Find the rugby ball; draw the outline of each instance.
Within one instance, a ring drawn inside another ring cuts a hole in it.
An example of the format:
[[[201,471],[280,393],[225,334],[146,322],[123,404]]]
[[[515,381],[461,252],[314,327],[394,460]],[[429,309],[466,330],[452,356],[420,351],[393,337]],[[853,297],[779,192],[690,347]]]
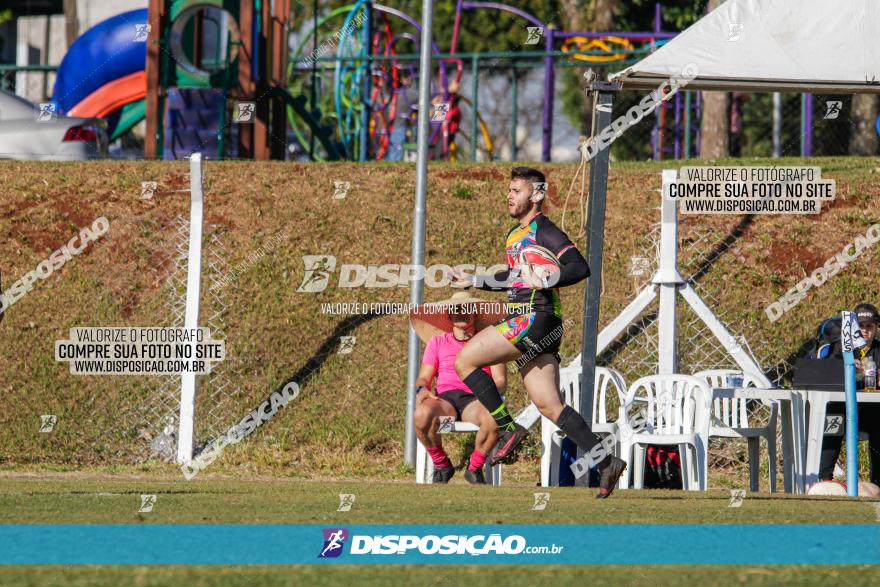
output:
[[[519,267],[529,266],[535,276],[541,279],[547,278],[551,284],[555,284],[558,279],[557,275],[560,270],[560,265],[556,255],[546,248],[536,245],[527,245],[520,250],[518,256],[517,261]]]
[[[847,496],[847,486],[837,481],[819,481],[810,487],[807,493],[809,495],[838,496]]]

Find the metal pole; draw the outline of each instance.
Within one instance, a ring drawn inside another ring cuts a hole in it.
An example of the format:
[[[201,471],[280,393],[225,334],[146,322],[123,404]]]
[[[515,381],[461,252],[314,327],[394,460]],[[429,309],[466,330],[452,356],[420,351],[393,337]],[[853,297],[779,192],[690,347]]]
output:
[[[683,149],[684,151],[683,158],[686,159],[690,158],[691,144],[691,127],[692,93],[688,91],[685,91],[684,133],[684,144]]]
[[[552,143],[553,105],[555,81],[554,64],[554,60],[550,53],[552,53],[554,46],[554,29],[547,29],[545,32],[545,51],[548,53],[544,60],[544,68],[545,72],[544,81],[544,101],[542,115],[542,162],[549,162],[551,153]]]
[[[802,93],[800,97],[800,142],[800,156],[803,157],[805,156],[805,131],[806,127],[805,114],[806,109],[805,106],[805,96],[807,95]]]
[[[773,126],[772,131],[773,157],[776,158],[781,157],[781,143],[782,121],[782,109],[781,94],[778,92],[774,92],[772,97],[773,111]]]
[[[853,352],[844,352],[845,390],[846,436],[847,491],[850,496],[858,496],[858,427],[857,396],[855,384],[856,374]]]
[[[681,93],[677,92],[675,96],[674,117],[674,128],[673,133],[674,141],[673,158],[677,159],[681,158],[681,138],[680,134],[681,126],[681,120],[682,98]]]
[[[664,169],[661,174],[662,179],[661,196],[661,232],[659,269],[653,281],[660,286],[660,302],[658,336],[658,375],[668,375],[678,372],[678,359],[676,305],[678,289],[684,282],[677,270],[678,237],[677,204],[675,200],[667,197],[669,185],[677,180],[677,169]]]
[[[589,205],[586,232],[587,257],[590,273],[585,290],[584,317],[582,342],[581,365],[582,369],[579,412],[587,423],[591,423],[597,348],[603,247],[604,240],[605,209],[609,163],[609,148],[604,148],[591,160],[589,183]],[[613,94],[611,89],[616,89],[616,85],[599,82],[594,82],[591,87],[595,93],[593,111],[593,136],[597,136],[601,130],[609,126],[611,122]]]
[[[318,81],[317,70],[317,59],[312,59],[312,79],[310,95],[311,111],[314,112],[317,110],[317,85]],[[318,43],[318,0],[313,0],[313,42],[315,54],[317,57]],[[315,161],[315,133],[311,132],[309,142],[309,157],[311,161]]]
[[[478,118],[477,114],[478,110],[478,95],[479,77],[478,73],[479,57],[478,53],[473,53],[471,60],[472,89],[471,138],[471,146],[472,160],[477,161],[477,144]]]
[[[516,161],[518,156],[517,137],[518,115],[518,73],[515,64],[512,70],[512,112],[511,135],[511,160]]]
[[[427,176],[429,130],[430,83],[432,76],[432,32],[433,0],[422,0],[422,24],[420,54],[419,110],[417,122],[418,151],[417,162],[417,178],[413,218],[412,253],[412,264],[418,267],[424,267]],[[414,329],[410,325],[408,344],[407,397],[405,428],[405,463],[411,467],[415,466],[416,441],[413,420],[415,401],[415,386],[420,366],[421,343]],[[424,273],[420,272],[412,283],[410,299],[412,306],[420,305],[423,301]]]
[[[371,114],[371,105],[370,100],[372,76],[372,62],[371,58],[372,46],[371,40],[372,36],[371,24],[372,18],[372,2],[366,2],[364,8],[366,15],[362,31],[362,42],[365,46],[366,52],[366,72],[362,81],[362,94],[361,98],[362,108],[362,112],[359,156],[359,160],[363,162],[367,160],[369,156],[369,142],[370,138],[369,129],[369,122]]]
[[[222,95],[223,97],[223,105],[227,104],[228,97],[229,97],[231,61],[231,43],[227,39],[224,62],[223,85]],[[220,160],[225,157],[226,133],[226,106],[220,108],[219,117],[219,124],[217,134],[218,143],[217,156]]]
[[[851,312],[845,311],[842,314],[842,328],[841,339],[844,362],[845,408],[846,436],[847,492],[848,496],[858,496],[858,420],[856,382],[856,373],[854,355],[854,337],[858,328],[853,319]]]
[[[812,156],[812,108],[813,98],[811,93],[801,93],[801,130],[800,153],[800,157],[808,157]]]

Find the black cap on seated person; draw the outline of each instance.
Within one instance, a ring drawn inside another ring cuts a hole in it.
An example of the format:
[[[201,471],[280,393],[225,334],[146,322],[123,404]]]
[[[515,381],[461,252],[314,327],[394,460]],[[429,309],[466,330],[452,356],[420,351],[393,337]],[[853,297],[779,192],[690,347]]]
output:
[[[880,316],[876,307],[868,303],[860,303],[853,310],[857,321],[869,320],[876,323],[880,322]]]

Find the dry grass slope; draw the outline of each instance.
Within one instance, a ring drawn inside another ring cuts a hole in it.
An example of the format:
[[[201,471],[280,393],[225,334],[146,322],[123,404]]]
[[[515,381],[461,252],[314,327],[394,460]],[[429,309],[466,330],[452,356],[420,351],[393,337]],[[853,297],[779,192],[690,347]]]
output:
[[[299,476],[400,476],[406,369],[406,317],[397,315],[360,319],[321,313],[322,302],[408,302],[409,289],[339,289],[337,274],[323,293],[296,293],[304,274],[302,255],[335,254],[338,264],[409,263],[415,168],[405,165],[309,164],[208,161],[206,165],[206,235],[221,239],[229,267],[235,267],[282,230],[289,236],[224,290],[227,344],[232,376],[224,425],[232,425],[292,377],[303,383],[301,396],[264,427],[212,465],[218,471],[257,471]],[[175,234],[168,224],[188,211],[188,162],[99,162],[64,164],[4,162],[0,166],[0,265],[6,286],[29,271],[81,228],[103,214],[112,223],[108,234],[14,305],[0,326],[0,406],[0,465],[13,467],[46,462],[66,467],[131,463],[144,458],[143,426],[157,426],[146,406],[156,399],[156,378],[76,377],[54,359],[54,343],[75,326],[165,325],[171,320],[163,301]],[[683,246],[692,232],[711,230],[720,242],[740,224],[740,234],[708,269],[701,282],[769,366],[796,351],[822,318],[865,299],[877,302],[876,269],[880,249],[873,248],[773,325],[764,317],[764,307],[878,220],[879,166],[877,159],[826,159],[809,162],[837,181],[837,201],[819,216],[758,216],[746,222],[732,216],[683,216],[681,231]],[[503,236],[512,224],[504,209],[509,164],[450,164],[431,167],[427,224],[426,263],[494,263],[502,261]],[[630,259],[646,247],[645,234],[658,219],[659,163],[615,165],[609,183],[602,321],[611,320],[637,290],[638,283],[629,275]],[[548,215],[559,224],[573,166],[546,165],[550,188]],[[583,285],[563,291],[564,313],[579,325],[564,338],[562,354],[570,360],[579,348]],[[513,471],[522,480],[535,481],[538,453],[535,447]],[[580,220],[574,195],[568,204],[566,227],[573,236]],[[60,416],[52,434],[38,434],[39,414]],[[357,336],[352,354],[337,354],[340,335]],[[139,200],[141,181],[158,181],[154,199]],[[351,182],[346,199],[333,199],[333,181]],[[509,398],[516,409],[526,403],[520,386],[513,385]],[[427,290],[427,300],[446,298],[450,290]]]

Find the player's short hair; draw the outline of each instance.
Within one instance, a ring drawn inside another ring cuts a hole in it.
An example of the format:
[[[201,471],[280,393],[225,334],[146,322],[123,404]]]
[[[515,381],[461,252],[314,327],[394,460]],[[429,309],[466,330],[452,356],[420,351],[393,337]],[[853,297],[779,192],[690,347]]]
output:
[[[514,167],[511,171],[511,180],[518,179],[523,179],[535,183],[546,183],[546,178],[542,172],[533,168],[522,166]]]

